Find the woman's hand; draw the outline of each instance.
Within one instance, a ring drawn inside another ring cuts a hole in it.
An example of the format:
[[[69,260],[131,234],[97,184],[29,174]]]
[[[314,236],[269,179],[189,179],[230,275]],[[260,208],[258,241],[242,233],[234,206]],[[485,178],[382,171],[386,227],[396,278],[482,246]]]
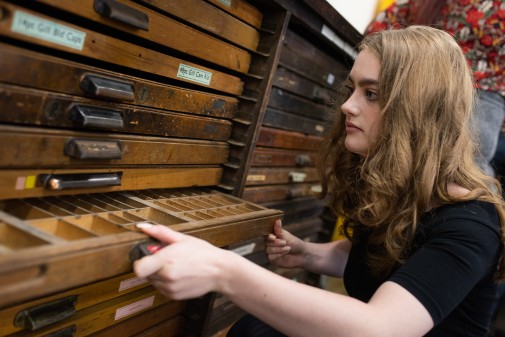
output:
[[[134,262],[134,270],[137,276],[146,278],[164,295],[170,298],[178,300],[198,297],[210,292],[219,290],[220,268],[222,262],[230,259],[230,253],[218,248],[203,240],[174,231],[161,225],[142,227],[142,231],[152,237],[168,245],[155,253]]]
[[[298,238],[287,231],[282,229],[282,225],[281,220],[277,220],[274,225],[274,233],[267,236],[266,243],[266,251],[269,261],[273,264],[285,268],[292,268],[303,267],[304,259],[304,241]]]

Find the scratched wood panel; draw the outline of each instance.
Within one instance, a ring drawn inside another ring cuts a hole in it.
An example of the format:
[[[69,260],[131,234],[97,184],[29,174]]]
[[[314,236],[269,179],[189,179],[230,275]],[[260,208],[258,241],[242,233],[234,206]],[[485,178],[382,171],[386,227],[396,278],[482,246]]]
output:
[[[172,0],[169,2],[162,0],[139,0],[140,3],[149,5],[163,12],[177,17],[211,33],[230,41],[250,50],[256,50],[258,46],[260,35],[257,30],[245,23],[229,15],[223,11],[208,3],[202,0]]]
[[[0,21],[0,35],[69,53],[115,64],[181,81],[204,87],[218,90],[231,94],[242,94],[243,84],[240,78],[181,59],[142,47],[58,20],[10,3],[0,1],[5,19]],[[58,29],[62,29],[62,37],[54,38],[54,33]],[[34,28],[44,26],[44,30]],[[65,38],[71,36],[70,40]],[[46,35],[50,34],[51,38]]]
[[[25,125],[31,125],[90,130],[96,130],[164,136],[212,140],[227,140],[231,132],[232,123],[227,120],[196,115],[184,114],[162,110],[157,110],[122,104],[89,99],[11,85],[0,84],[0,121]]]
[[[207,93],[163,84],[136,77],[129,76],[122,73],[109,71],[74,62],[6,44],[0,43],[0,82],[58,92],[72,95],[83,96],[110,101],[126,103],[149,107],[223,118],[233,118],[237,110],[238,100],[233,97]],[[122,95],[117,94],[117,85],[127,86]],[[93,80],[107,81],[101,88],[94,84]]]
[[[329,122],[318,119],[310,118],[291,113],[291,111],[284,111],[268,106],[266,109],[263,121],[263,125],[274,128],[282,129],[290,131],[294,131],[317,136],[324,136],[329,126]],[[317,114],[317,111],[313,112]]]
[[[54,129],[0,125],[0,144],[10,144],[6,146],[0,146],[0,167],[5,168],[46,168],[63,167],[72,168],[95,167],[109,167],[133,165],[205,165],[222,164],[226,162],[229,154],[229,144],[222,142],[217,142],[159,137],[152,137],[129,135],[76,132]]]
[[[83,0],[75,2],[63,2],[59,0],[43,0],[38,3],[43,3],[106,25],[173,49],[242,73],[247,73],[251,59],[251,55],[246,51],[209,35],[192,28],[166,16],[160,14],[143,6],[130,1],[120,0],[117,3],[127,7],[130,11],[135,10],[140,16],[140,13],[144,16],[147,29],[139,29],[134,25],[128,24],[128,20],[121,21],[117,19],[111,18],[97,12],[94,6],[94,0]]]
[[[263,204],[263,203],[286,200],[290,200],[294,198],[308,196],[313,196],[322,189],[319,184],[287,184],[285,185],[277,185],[255,186],[249,186],[244,188],[244,192],[242,196],[243,199],[251,202]]]
[[[268,103],[271,107],[292,113],[298,115],[322,121],[330,120],[333,112],[324,105],[318,104],[314,102],[278,88],[274,87],[271,92]]]

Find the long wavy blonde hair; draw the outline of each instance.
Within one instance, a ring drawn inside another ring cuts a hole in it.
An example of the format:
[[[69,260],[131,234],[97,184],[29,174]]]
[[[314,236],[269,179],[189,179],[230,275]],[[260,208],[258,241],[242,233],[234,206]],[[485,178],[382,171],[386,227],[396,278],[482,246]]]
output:
[[[456,202],[476,199],[486,201],[496,205],[504,234],[505,216],[504,205],[498,181],[485,175],[475,163],[476,150],[472,139],[471,126],[475,93],[471,72],[462,50],[451,36],[445,32],[425,26],[411,26],[405,29],[383,31],[367,36],[359,46],[359,50],[369,50],[380,59],[379,92],[379,102],[381,109],[381,120],[378,139],[374,140],[367,156],[360,156],[345,150],[345,117],[340,111],[336,114],[334,124],[323,144],[319,168],[322,179],[323,195],[329,195],[336,215],[346,217],[344,232],[351,240],[358,240],[365,234],[372,246],[381,247],[368,256],[370,265],[377,274],[385,275],[407,258],[421,215],[432,207]],[[457,184],[471,191],[464,197],[451,196],[448,192],[449,183]],[[497,279],[505,279],[502,258],[497,271]]]

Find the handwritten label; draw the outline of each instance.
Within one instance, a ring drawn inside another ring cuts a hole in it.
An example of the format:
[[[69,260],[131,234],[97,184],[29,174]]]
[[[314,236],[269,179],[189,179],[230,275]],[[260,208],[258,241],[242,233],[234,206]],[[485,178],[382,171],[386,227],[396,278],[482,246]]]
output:
[[[11,27],[11,31],[28,36],[67,47],[79,50],[82,50],[85,42],[86,33],[58,23],[48,20],[20,11],[15,11]]]
[[[151,296],[149,297],[130,304],[124,307],[117,309],[115,315],[115,320],[118,320],[125,317],[133,314],[150,307],[153,306],[155,296]]]
[[[289,175],[291,181],[294,182],[304,182],[306,178],[306,173],[298,172],[290,172]]]
[[[144,284],[148,282],[147,279],[143,278],[134,277],[121,281],[120,283],[118,291],[119,292]]]
[[[335,78],[335,77],[332,73],[328,73],[327,78],[327,80],[326,78],[328,84],[331,85],[333,85]]]
[[[178,69],[177,77],[203,84],[208,85],[210,84],[212,73],[207,71],[186,65],[181,63]]]
[[[318,132],[323,133],[325,130],[324,126],[318,124],[315,126],[315,130]]]
[[[218,0],[219,2],[228,7],[231,7],[232,0]]]

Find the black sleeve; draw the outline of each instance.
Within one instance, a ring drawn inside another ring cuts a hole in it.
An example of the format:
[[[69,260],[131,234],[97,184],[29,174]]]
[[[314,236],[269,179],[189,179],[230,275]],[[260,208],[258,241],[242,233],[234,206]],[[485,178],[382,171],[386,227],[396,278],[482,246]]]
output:
[[[435,224],[428,227],[424,243],[389,279],[405,288],[423,304],[436,324],[446,317],[468,294],[479,281],[494,271],[501,248],[499,231],[497,223],[496,210],[485,210],[479,207],[478,214],[474,210],[468,214],[462,216],[461,212],[437,219]]]

